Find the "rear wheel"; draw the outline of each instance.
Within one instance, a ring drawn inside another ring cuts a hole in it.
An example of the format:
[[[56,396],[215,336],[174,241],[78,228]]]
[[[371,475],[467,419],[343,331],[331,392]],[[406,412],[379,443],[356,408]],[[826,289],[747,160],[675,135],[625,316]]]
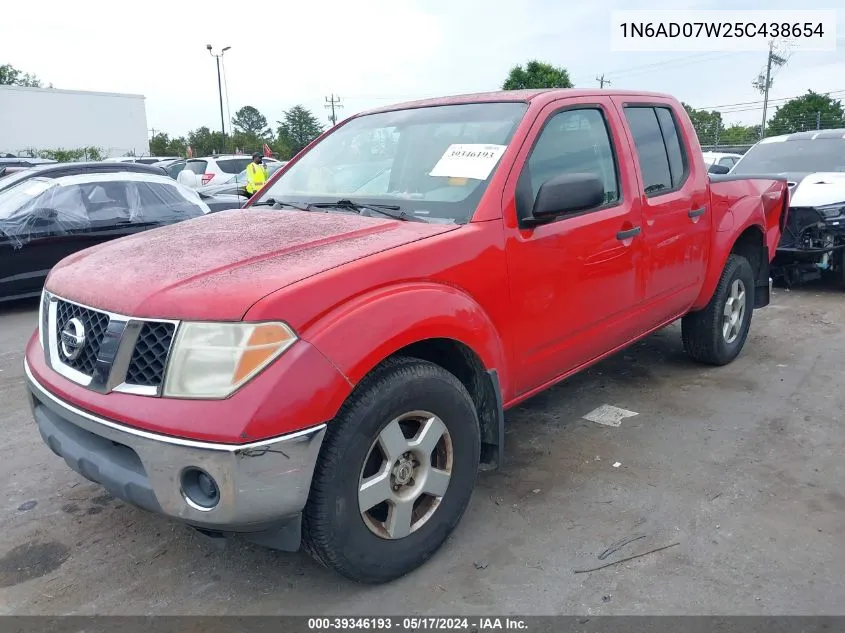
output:
[[[359,386],[329,426],[320,454],[303,520],[303,542],[317,560],[353,580],[374,583],[390,581],[419,567],[438,549],[458,523],[469,502],[478,469],[480,446],[479,424],[473,401],[460,381],[448,371],[431,363],[407,357],[387,361]]]
[[[682,319],[682,333],[684,348],[689,356],[699,362],[715,365],[724,365],[733,361],[740,354],[748,335],[753,311],[755,286],[753,271],[747,259],[735,254],[730,254],[717,287],[710,301],[704,309],[687,315]]]

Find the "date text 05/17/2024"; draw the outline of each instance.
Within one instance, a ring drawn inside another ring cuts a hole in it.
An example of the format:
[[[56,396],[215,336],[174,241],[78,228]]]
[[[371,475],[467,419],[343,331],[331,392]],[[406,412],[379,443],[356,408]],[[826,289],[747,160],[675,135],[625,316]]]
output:
[[[429,631],[476,631],[499,630],[527,631],[527,624],[524,619],[507,617],[483,617],[477,618],[455,617],[404,617],[400,618],[384,617],[321,617],[323,618],[308,618],[308,630],[316,632],[346,630],[395,631],[402,633],[406,632]]]

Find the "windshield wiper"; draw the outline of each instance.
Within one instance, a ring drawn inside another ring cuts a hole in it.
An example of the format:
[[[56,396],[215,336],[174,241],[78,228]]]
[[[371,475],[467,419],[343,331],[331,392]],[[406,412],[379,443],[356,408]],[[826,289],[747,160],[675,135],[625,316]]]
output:
[[[370,204],[357,202],[347,199],[343,199],[333,203],[315,203],[311,206],[319,208],[335,208],[346,209],[360,212],[365,209],[384,215],[396,220],[426,222],[424,219],[414,216],[409,215],[398,206],[394,205]]]
[[[292,208],[303,211],[312,211],[310,204],[304,206],[293,203],[285,202],[276,200],[273,198],[268,198],[252,204],[251,206],[276,206]]]

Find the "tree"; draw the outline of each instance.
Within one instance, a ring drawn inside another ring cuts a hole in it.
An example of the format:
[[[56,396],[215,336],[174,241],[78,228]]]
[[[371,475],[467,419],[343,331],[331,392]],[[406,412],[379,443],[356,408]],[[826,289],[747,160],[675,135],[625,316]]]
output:
[[[222,132],[212,132],[206,125],[189,132],[187,140],[187,144],[192,148],[194,156],[197,157],[225,151],[224,146]]]
[[[724,127],[720,113],[716,111],[696,110],[684,102],[683,106],[690,118],[701,145],[716,145],[722,143],[722,136],[724,131]]]
[[[535,60],[530,60],[523,69],[522,65],[517,65],[512,68],[502,87],[505,90],[553,88],[569,88],[573,87],[566,69]]]
[[[237,111],[232,121],[234,129],[245,134],[264,139],[266,139],[271,135],[271,131],[267,126],[267,119],[254,107],[247,105]]]
[[[167,155],[167,151],[170,140],[168,134],[162,132],[154,135],[149,142],[150,156],[163,156]]]
[[[187,141],[185,137],[175,137],[177,138],[170,139],[166,147],[165,156],[177,156],[184,157],[187,153]]]
[[[776,108],[775,113],[767,125],[766,136],[785,134],[808,130],[838,128],[845,127],[845,114],[841,101],[832,99],[829,95],[817,93],[810,89],[805,95],[795,98]]]
[[[292,155],[296,154],[322,133],[323,129],[317,118],[311,112],[300,104],[284,112],[283,120],[278,121],[278,143],[288,147]]]
[[[720,144],[725,145],[743,145],[756,143],[760,138],[760,125],[752,125],[748,126],[740,124],[733,124],[724,130],[720,137]]]
[[[15,68],[9,64],[0,65],[0,85],[13,85],[27,87],[41,87],[41,81],[35,76]]]

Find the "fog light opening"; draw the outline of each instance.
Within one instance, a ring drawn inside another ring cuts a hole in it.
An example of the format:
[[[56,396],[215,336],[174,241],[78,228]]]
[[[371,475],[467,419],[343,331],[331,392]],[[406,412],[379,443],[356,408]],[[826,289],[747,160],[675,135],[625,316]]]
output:
[[[219,488],[215,480],[206,472],[201,469],[194,467],[189,467],[182,472],[181,479],[181,486],[183,495],[187,503],[196,509],[203,511],[207,511],[213,509],[219,502],[220,495]]]

